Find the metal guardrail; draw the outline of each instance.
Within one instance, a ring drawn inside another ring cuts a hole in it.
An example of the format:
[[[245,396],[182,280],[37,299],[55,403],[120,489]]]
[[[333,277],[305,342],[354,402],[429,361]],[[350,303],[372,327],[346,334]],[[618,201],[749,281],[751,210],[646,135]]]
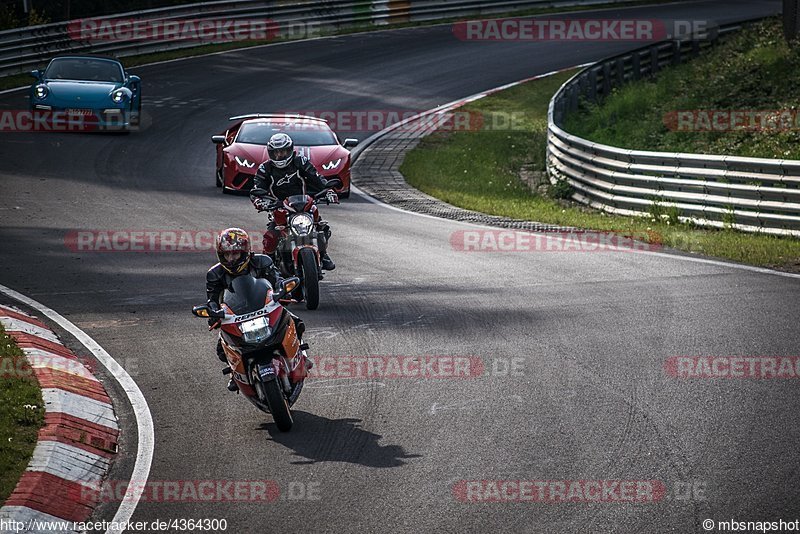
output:
[[[800,236],[800,161],[645,151],[624,149],[593,142],[568,133],[562,127],[566,115],[578,111],[580,98],[596,102],[611,93],[612,89],[630,81],[657,74],[664,67],[684,62],[708,47],[714,46],[723,34],[737,30],[741,26],[727,26],[703,39],[694,38],[662,42],[604,60],[584,69],[564,84],[551,100],[548,115],[547,166],[551,182],[565,179],[574,189],[573,199],[604,211],[625,215],[642,216],[665,209],[677,210],[681,220],[712,227],[733,227],[741,230]]]
[[[278,32],[275,38],[287,38],[298,25],[315,24],[315,30],[328,32],[360,26],[383,26],[396,23],[433,21],[456,17],[504,13],[539,7],[550,7],[614,3],[615,0],[336,0],[315,1],[257,0],[224,0],[139,11],[90,19],[97,21],[111,21],[123,19],[170,21],[209,19],[241,20],[248,19],[268,19],[276,24]],[[89,53],[113,55],[120,57],[195,47],[201,44],[218,44],[214,41],[201,43],[184,41],[133,40],[98,43],[77,40],[70,35],[69,26],[71,21],[0,31],[0,76],[22,73],[40,66],[55,55],[67,53]]]

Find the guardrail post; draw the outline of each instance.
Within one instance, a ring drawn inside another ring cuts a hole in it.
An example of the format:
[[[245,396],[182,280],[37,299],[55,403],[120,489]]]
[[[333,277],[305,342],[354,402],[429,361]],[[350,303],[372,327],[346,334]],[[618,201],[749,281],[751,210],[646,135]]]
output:
[[[642,75],[641,68],[640,55],[638,51],[631,54],[632,66],[632,79],[637,80],[641,79]]]
[[[593,102],[597,103],[598,87],[597,72],[594,68],[590,68],[588,75],[588,80],[589,84],[587,97]]]
[[[650,50],[650,76],[654,76],[659,70],[659,51],[657,46],[653,46]]]
[[[611,94],[612,84],[611,63],[603,63],[603,80],[602,91],[603,97],[607,97]]]
[[[681,62],[681,53],[682,49],[681,44],[682,44],[680,40],[673,40],[672,43],[672,65],[679,65]]]
[[[625,58],[619,57],[616,62],[616,84],[618,87],[623,85],[625,80]]]
[[[568,93],[568,109],[571,113],[578,109],[578,90],[573,85]]]

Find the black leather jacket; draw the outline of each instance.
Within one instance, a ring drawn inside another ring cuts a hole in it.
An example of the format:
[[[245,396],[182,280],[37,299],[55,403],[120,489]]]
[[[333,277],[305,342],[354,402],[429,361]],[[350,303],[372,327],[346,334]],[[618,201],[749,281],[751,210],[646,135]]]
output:
[[[277,168],[271,160],[266,161],[260,165],[254,179],[253,189],[261,189],[267,192],[260,195],[251,193],[250,198],[254,202],[258,199],[269,201],[282,201],[289,196],[306,194],[313,195],[329,187],[328,181],[321,176],[311,162],[306,158],[295,153],[291,162],[283,168]]]
[[[225,270],[219,262],[208,270],[206,284],[208,300],[221,304],[221,298],[225,289],[229,288],[234,277]],[[272,259],[267,255],[251,253],[248,270],[251,275],[257,278],[266,278],[275,289],[281,279],[274,267]]]

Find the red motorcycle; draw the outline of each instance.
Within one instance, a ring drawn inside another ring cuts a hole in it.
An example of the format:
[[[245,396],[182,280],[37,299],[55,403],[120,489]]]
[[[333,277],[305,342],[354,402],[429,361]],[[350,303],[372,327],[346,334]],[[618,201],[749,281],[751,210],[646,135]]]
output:
[[[279,204],[273,204],[261,211],[268,211],[281,235],[273,259],[284,277],[294,276],[300,279],[299,285],[291,295],[296,302],[304,301],[308,310],[318,309],[320,294],[319,280],[324,279],[318,243],[320,233],[328,240],[330,233],[326,221],[321,220],[317,204],[326,200],[328,188],[313,196],[307,195],[292,195]],[[337,178],[328,181],[331,188],[340,186],[341,182]],[[255,188],[251,193],[266,192]]]
[[[206,305],[192,307],[192,312],[199,317],[219,317],[220,336],[229,367],[224,370],[223,374],[231,374],[241,393],[259,409],[272,415],[279,430],[289,432],[293,423],[291,408],[299,396],[307,375],[306,356],[307,344],[302,342],[304,325],[285,309],[280,302],[300,281],[296,278],[285,279],[275,293],[267,280],[246,274],[234,278],[230,289],[224,291],[222,309],[214,310]]]

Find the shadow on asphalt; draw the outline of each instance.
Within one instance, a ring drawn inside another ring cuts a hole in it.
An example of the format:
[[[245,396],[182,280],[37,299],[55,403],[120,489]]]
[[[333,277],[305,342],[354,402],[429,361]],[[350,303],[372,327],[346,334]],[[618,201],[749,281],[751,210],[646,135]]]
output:
[[[261,428],[267,430],[274,441],[293,450],[294,454],[303,458],[290,463],[301,465],[322,462],[344,462],[358,464],[368,467],[385,468],[404,466],[405,459],[422,457],[418,454],[409,454],[399,445],[380,445],[378,442],[383,436],[359,428],[361,420],[353,418],[332,419],[300,411],[293,411],[294,423],[292,430],[286,433],[279,431],[273,422],[261,424]]]

